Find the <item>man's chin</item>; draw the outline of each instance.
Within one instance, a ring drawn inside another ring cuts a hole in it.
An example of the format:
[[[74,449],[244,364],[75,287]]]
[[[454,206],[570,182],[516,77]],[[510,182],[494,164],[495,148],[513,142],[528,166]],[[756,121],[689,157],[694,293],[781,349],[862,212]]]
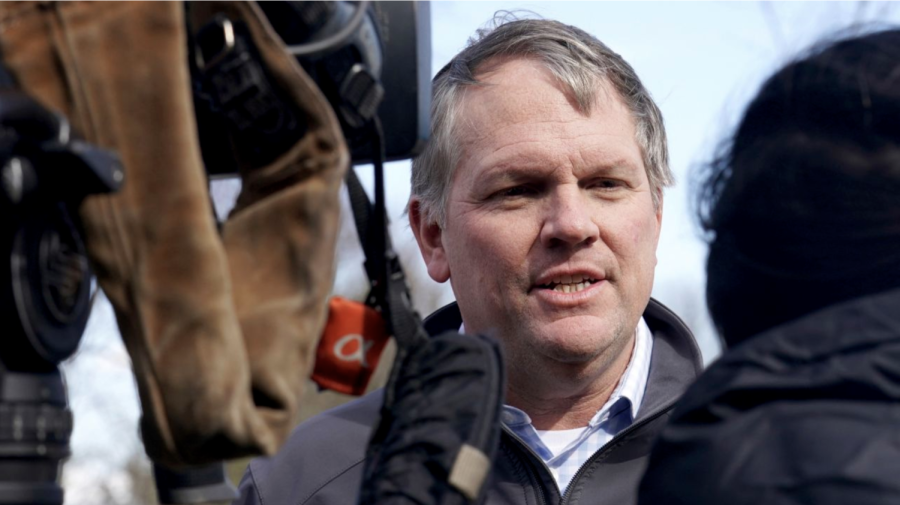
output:
[[[606,354],[613,352],[622,347],[621,341],[625,336],[620,325],[612,324],[608,321],[598,321],[596,317],[587,318],[579,317],[555,322],[544,329],[536,344],[541,348],[543,356],[559,362],[568,364],[591,363]]]
[[[576,367],[589,365],[597,360],[600,354],[596,353],[590,353],[578,350],[566,349],[553,349],[544,354],[551,362],[563,365]]]
[[[593,362],[610,348],[611,338],[595,335],[581,337],[577,336],[561,337],[557,339],[551,338],[541,341],[542,354],[548,358],[561,363],[573,364]]]

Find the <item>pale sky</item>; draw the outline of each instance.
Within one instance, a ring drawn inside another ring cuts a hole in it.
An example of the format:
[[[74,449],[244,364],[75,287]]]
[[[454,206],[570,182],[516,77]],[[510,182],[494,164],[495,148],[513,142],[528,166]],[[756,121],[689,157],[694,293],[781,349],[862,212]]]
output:
[[[679,184],[666,193],[654,295],[692,325],[707,361],[718,355],[718,344],[710,329],[703,300],[705,249],[689,209],[690,170],[711,157],[718,142],[728,134],[748,101],[765,77],[811,43],[855,23],[898,23],[900,12],[894,4],[875,2],[784,2],[774,3],[752,2],[432,2],[433,73],[466,44],[466,40],[499,10],[528,10],[540,16],[572,24],[590,32],[630,62],[663,111],[668,134],[671,165]],[[98,496],[91,491],[100,481],[114,481],[113,492],[127,498],[129,483],[116,481],[117,470],[132,453],[141,450],[137,436],[138,404],[129,362],[116,332],[111,309],[107,303],[96,308],[78,355],[64,367],[75,417],[72,461],[66,465],[67,504],[98,503]],[[420,311],[426,312],[453,299],[448,285],[439,286],[428,280],[402,213],[409,191],[409,164],[402,162],[388,165],[386,185],[395,244],[405,264]],[[342,230],[335,292],[353,295],[362,292],[365,280],[353,228]],[[220,183],[213,189],[218,203],[224,207],[237,189],[233,183]],[[370,167],[357,169],[365,184],[371,182]]]

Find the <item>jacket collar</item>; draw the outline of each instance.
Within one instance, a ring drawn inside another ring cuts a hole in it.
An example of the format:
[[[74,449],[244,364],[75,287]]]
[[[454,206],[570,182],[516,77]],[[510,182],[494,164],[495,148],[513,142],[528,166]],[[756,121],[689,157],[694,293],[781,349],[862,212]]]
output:
[[[699,376],[703,369],[703,363],[700,351],[692,332],[676,314],[659,302],[651,298],[643,316],[653,334],[654,342],[647,388],[636,422],[672,407],[690,384]]]
[[[830,306],[750,338],[730,349],[704,373],[703,377],[693,386],[679,406],[675,416],[695,415],[699,412],[711,419],[739,414],[758,404],[781,400],[794,401],[798,398],[846,398],[896,402],[900,400],[900,364],[886,357],[900,350],[900,288]],[[709,412],[713,404],[729,404],[737,401],[741,402],[740,408],[718,409],[714,415]]]
[[[890,341],[900,341],[900,289],[893,289],[832,305],[766,331],[737,345],[722,360],[729,361],[731,355],[758,356],[769,355],[793,363],[818,361],[829,356],[849,350],[878,345]]]
[[[648,382],[640,410],[635,421],[651,416],[670,407],[701,372],[703,367],[700,351],[691,332],[682,320],[669,309],[651,297],[643,315],[653,335],[654,340]],[[453,302],[436,311],[425,319],[424,324],[426,331],[433,336],[448,331],[457,331],[462,323],[461,315],[457,304]]]

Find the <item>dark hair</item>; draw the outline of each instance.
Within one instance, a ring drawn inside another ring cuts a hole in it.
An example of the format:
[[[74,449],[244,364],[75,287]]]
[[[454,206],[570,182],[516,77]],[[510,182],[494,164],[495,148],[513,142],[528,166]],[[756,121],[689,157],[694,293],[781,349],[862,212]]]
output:
[[[733,138],[721,149],[720,154],[706,169],[697,201],[701,224],[710,235],[707,293],[709,310],[726,343],[733,344],[762,331],[831,304],[900,286],[900,30],[894,29],[841,40],[815,48],[804,57],[789,64],[768,79],[746,111]]]

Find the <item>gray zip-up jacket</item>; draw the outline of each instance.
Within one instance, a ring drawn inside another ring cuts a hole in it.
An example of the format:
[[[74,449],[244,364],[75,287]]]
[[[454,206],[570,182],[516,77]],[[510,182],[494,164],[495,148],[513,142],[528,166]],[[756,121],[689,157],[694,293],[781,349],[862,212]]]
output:
[[[647,388],[635,421],[594,454],[573,478],[565,496],[560,496],[559,489],[548,468],[536,454],[508,430],[504,429],[484,502],[489,505],[521,505],[594,504],[629,505],[636,503],[637,487],[646,465],[651,446],[666,422],[676,400],[700,373],[702,366],[700,352],[690,331],[677,316],[652,298],[643,315],[653,335],[654,340]],[[239,486],[241,495],[236,504],[249,505],[352,505],[356,503],[362,476],[364,456],[371,430],[377,423],[382,397],[380,391],[318,415],[297,427],[280,453],[272,457],[253,459]],[[461,318],[455,303],[437,311],[425,321],[426,330],[433,335],[460,328]]]

